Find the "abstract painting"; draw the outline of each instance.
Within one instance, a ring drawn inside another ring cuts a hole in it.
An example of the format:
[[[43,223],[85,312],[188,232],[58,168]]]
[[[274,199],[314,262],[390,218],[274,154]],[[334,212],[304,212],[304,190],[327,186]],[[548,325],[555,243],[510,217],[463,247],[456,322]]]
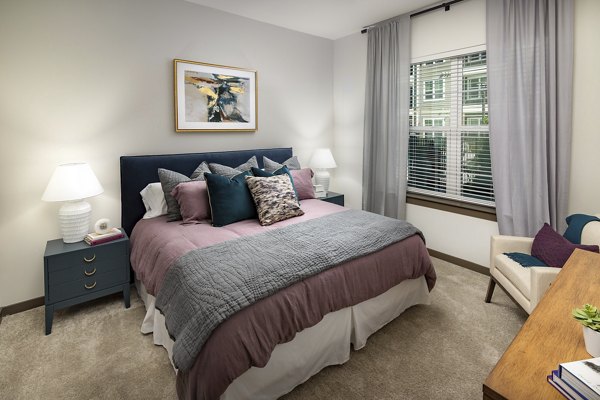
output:
[[[174,64],[175,94],[175,123],[177,132],[202,131],[257,131],[257,77],[256,71],[239,68],[175,59]]]

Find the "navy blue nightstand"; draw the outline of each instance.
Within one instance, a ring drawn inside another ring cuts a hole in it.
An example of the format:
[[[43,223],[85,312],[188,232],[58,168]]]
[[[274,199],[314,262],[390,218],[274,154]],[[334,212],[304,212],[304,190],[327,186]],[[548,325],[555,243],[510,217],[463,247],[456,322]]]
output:
[[[344,206],[344,194],[328,191],[326,197],[319,198],[319,201],[320,200],[336,204],[342,206]]]
[[[85,242],[69,243],[64,243],[62,239],[48,241],[46,247],[44,255],[45,307],[45,331],[46,335],[51,333],[54,311],[118,292],[123,292],[125,307],[130,308],[130,282],[129,239],[126,234],[125,237],[104,244],[89,246]]]

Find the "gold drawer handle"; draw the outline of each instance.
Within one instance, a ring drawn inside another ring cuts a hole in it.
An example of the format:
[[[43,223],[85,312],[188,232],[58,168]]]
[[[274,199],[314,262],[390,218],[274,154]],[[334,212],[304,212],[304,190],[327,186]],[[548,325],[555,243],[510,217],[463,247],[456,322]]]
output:
[[[84,274],[87,276],[91,276],[95,274],[96,272],[96,268],[93,269],[93,270],[89,272],[86,270],[84,270]]]
[[[86,263],[90,263],[94,261],[96,258],[96,256],[95,253],[91,259],[89,259],[85,257],[83,259]]]
[[[94,284],[88,286],[88,284],[86,284],[84,285],[87,290],[88,288],[88,290],[92,289],[96,286],[96,282],[92,283]]]

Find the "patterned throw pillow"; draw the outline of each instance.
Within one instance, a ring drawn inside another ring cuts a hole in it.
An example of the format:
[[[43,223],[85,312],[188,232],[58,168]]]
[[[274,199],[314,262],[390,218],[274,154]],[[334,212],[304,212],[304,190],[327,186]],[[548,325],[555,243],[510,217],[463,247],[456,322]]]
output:
[[[278,163],[264,156],[263,157],[264,171],[272,173],[284,166],[287,166],[289,170],[297,170],[302,169],[299,162],[297,156],[293,156],[282,163]]]
[[[281,168],[277,170],[272,173],[262,170],[258,168],[252,168],[251,170],[252,174],[256,177],[269,177],[277,175],[287,174],[290,178],[292,186],[297,199],[299,199],[298,195],[291,172],[286,166],[282,166]]]
[[[258,164],[256,156],[252,156],[247,162],[240,165],[234,168],[223,165],[222,164],[212,163],[209,164],[210,172],[229,178],[233,178],[235,176],[247,171],[250,171],[252,167],[258,168]]]
[[[254,200],[260,224],[264,226],[270,225],[276,222],[288,219],[294,217],[304,215],[296,197],[290,178],[287,174],[283,174],[270,177],[254,177],[246,176],[246,182]]]
[[[186,176],[177,172],[161,168],[159,168],[158,173],[167,206],[167,222],[181,220],[182,218],[179,205],[176,199],[173,197],[172,192],[178,184],[191,181],[199,181],[204,180],[204,175],[200,174],[193,178],[189,178]],[[203,166],[201,164],[194,173]]]

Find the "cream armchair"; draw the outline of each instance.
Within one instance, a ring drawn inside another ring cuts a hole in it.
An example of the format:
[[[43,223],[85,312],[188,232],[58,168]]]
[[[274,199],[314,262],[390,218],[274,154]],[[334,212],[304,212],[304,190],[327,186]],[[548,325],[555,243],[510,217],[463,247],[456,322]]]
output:
[[[486,304],[490,302],[496,284],[500,285],[509,296],[529,314],[533,311],[560,271],[560,268],[546,267],[523,267],[502,253],[517,252],[531,254],[533,238],[497,235],[491,237],[490,262],[490,279],[485,300]],[[591,222],[586,224],[582,232],[581,239],[581,244],[600,244],[600,222]]]

